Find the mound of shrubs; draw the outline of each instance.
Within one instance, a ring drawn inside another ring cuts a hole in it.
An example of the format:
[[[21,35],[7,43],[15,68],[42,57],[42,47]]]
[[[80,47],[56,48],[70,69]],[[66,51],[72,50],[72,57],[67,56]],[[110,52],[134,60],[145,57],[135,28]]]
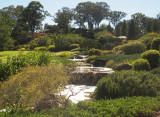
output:
[[[133,69],[136,70],[140,71],[141,70],[148,70],[146,71],[150,70],[150,65],[148,61],[144,59],[138,59],[134,61]]]
[[[159,51],[160,49],[160,38],[156,38],[152,41],[151,45],[153,50],[154,49]]]
[[[88,53],[90,57],[91,56],[96,55],[101,55],[101,51],[99,49],[95,49],[94,48],[90,49]]]
[[[158,74],[160,77],[160,67],[157,68],[154,69],[153,68],[150,72],[154,74]]]
[[[157,96],[160,92],[160,80],[158,76],[148,72],[140,71],[134,71],[130,70],[132,71],[126,71],[116,72],[112,74],[110,74],[98,81],[96,90],[95,90],[94,94],[95,98],[99,100],[100,99],[108,99],[113,98],[111,99],[123,97],[141,96]]]
[[[139,54],[145,51],[145,45],[142,43],[132,43],[124,45],[123,50],[125,55],[126,53],[126,55],[133,54]]]
[[[160,63],[160,55],[159,51],[155,50],[149,50],[147,51],[143,53],[142,52],[141,58],[146,59],[150,64],[151,69],[158,67]]]

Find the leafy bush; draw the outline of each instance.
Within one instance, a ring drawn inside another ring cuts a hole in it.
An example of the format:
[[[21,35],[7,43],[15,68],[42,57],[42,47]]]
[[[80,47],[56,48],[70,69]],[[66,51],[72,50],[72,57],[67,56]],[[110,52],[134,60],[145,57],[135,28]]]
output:
[[[48,66],[34,67],[30,67],[23,70],[22,72],[11,77],[6,81],[4,81],[0,87],[0,108],[5,108],[10,107],[11,109],[14,108],[14,109],[30,107],[35,107],[37,103],[38,102],[43,98],[46,96],[50,96],[52,94],[56,93],[60,91],[60,86],[63,87],[68,84],[68,78],[66,73],[64,69],[59,65],[58,65],[53,64]],[[55,99],[53,96],[48,102]]]
[[[93,49],[95,48],[91,49],[90,49],[88,53],[90,57],[91,56],[96,55],[101,55],[101,51],[98,49]]]
[[[51,41],[50,37],[46,36],[41,36],[39,37],[38,37],[33,40],[29,42],[30,49],[34,49],[36,47],[44,46],[48,47],[51,43]]]
[[[114,70],[120,71],[124,70],[128,70],[132,69],[132,66],[130,64],[124,63],[122,63],[114,67]]]
[[[150,64],[151,69],[158,67],[158,66],[160,63],[160,55],[159,51],[155,50],[149,50],[145,52],[141,55],[141,58],[148,60],[148,61]]]
[[[95,89],[95,94],[94,94],[96,99],[108,99],[113,98],[111,99],[122,97],[142,96],[157,96],[160,92],[160,80],[158,76],[148,72],[146,72],[140,71],[142,72],[136,71],[122,71],[120,72],[116,72],[112,74],[110,74],[98,81],[96,91]]]
[[[80,47],[79,44],[73,44],[69,45],[69,50],[72,50]]]
[[[49,48],[42,46],[44,47],[38,47],[34,48],[34,50],[39,51],[47,51],[48,49]]]
[[[124,46],[123,48],[124,54],[130,55],[128,54],[139,54],[145,51],[145,45],[142,43],[130,43],[125,45]]]
[[[160,38],[157,38],[153,40],[151,44],[152,49],[158,50],[159,52],[160,48]]]
[[[134,61],[133,69],[136,70],[140,71],[141,70],[148,70],[146,71],[150,70],[150,65],[148,61],[144,59],[138,59]]]

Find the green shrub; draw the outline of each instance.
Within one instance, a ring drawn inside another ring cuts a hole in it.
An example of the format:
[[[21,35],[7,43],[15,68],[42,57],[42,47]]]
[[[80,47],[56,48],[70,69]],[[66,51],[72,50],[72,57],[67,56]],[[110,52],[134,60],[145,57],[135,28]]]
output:
[[[138,59],[134,61],[133,69],[136,70],[140,71],[141,70],[148,70],[146,71],[150,70],[150,65],[148,61],[144,59]]]
[[[67,58],[71,58],[75,55],[71,52],[69,51],[64,51],[56,53],[57,56]]]
[[[145,51],[145,45],[142,43],[128,43],[130,44],[126,44],[123,48],[124,54],[128,54],[126,55],[133,54],[139,54]]]
[[[114,61],[112,65],[111,66],[112,68],[118,65],[118,64],[125,63],[130,63],[135,60],[140,58],[140,54],[127,55],[119,54],[108,54],[104,56],[92,56],[88,57],[87,62],[88,63],[92,63],[90,62],[94,61],[94,66],[105,66],[105,65],[109,60],[113,60]]]
[[[48,49],[49,48],[42,46],[44,47],[38,47],[34,48],[34,50],[39,51],[47,51]]]
[[[55,50],[55,45],[49,45],[48,49],[50,52],[54,52]]]
[[[59,65],[58,65],[53,64],[48,66],[34,67],[30,67],[23,70],[22,72],[11,77],[6,81],[4,81],[0,87],[0,108],[5,108],[9,107],[17,109],[20,108],[35,107],[35,106],[40,100],[46,96],[50,96],[50,95],[54,96],[54,93],[58,93],[60,89],[59,88],[64,86],[68,84],[68,78],[66,73],[65,72],[64,68]],[[52,97],[48,102],[55,99],[55,97]],[[47,105],[43,105],[41,108],[45,107]]]
[[[154,69],[153,68],[150,72],[154,74],[158,74],[160,77],[160,67],[157,68]]]
[[[114,46],[114,44],[112,43],[108,43],[104,44],[101,48],[101,49],[106,50],[112,50]]]
[[[151,44],[153,40],[153,39],[158,38],[160,37],[160,35],[157,33],[149,33],[145,35],[140,38],[139,41],[145,44],[147,50],[150,50],[151,48]]]
[[[51,43],[51,41],[50,37],[46,36],[41,36],[37,38],[36,38],[29,42],[30,49],[34,49],[36,47],[44,46],[48,47]]]
[[[134,71],[130,70],[132,71],[125,71],[117,72],[110,74],[98,81],[96,91],[95,89],[95,94],[94,94],[96,99],[108,99],[113,98],[111,99],[122,97],[142,96],[157,96],[160,92],[160,80],[158,76],[148,72],[138,71]]]
[[[150,64],[151,69],[158,67],[158,66],[160,63],[160,55],[159,51],[155,50],[149,50],[145,52],[141,55],[141,58],[148,60],[148,61]]]
[[[73,44],[69,45],[69,50],[72,50],[80,47],[79,44]]]
[[[21,71],[22,67],[25,67],[29,65],[33,66],[44,65],[48,65],[50,61],[50,55],[48,53],[40,52],[33,52],[29,53],[25,54],[26,55],[21,54],[17,56],[14,56],[10,58],[7,58],[6,62],[0,62],[0,81],[3,81],[7,79],[9,75],[10,76],[13,75]]]
[[[160,115],[156,112],[159,111],[160,105],[160,98],[158,97],[128,97],[126,98],[120,98],[111,100],[89,101],[82,101],[77,104],[75,104],[68,106],[65,108],[55,108],[48,110],[44,110],[41,112],[31,111],[27,111],[21,110],[17,112],[13,113],[7,112],[1,112],[0,115],[2,117],[26,117],[24,116],[31,117],[75,117],[151,117]]]
[[[90,49],[88,53],[90,57],[91,56],[96,55],[101,55],[101,51],[99,49],[95,49],[94,48]]]
[[[153,40],[151,44],[152,49],[158,50],[159,52],[160,48],[160,38],[157,38]]]

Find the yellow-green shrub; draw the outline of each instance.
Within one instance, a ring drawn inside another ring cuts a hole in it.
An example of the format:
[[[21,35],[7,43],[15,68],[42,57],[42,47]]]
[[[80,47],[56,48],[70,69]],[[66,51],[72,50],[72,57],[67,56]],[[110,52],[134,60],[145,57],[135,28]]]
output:
[[[59,91],[60,86],[62,87],[67,84],[68,80],[68,78],[65,71],[61,66],[52,64],[52,65],[40,67],[30,67],[23,70],[24,71],[20,73],[9,78],[8,81],[3,81],[5,82],[1,83],[0,90],[0,110],[1,108],[5,108],[8,106],[14,108],[21,107],[19,106],[25,107],[29,106],[30,107],[35,107],[36,103],[42,98],[45,96],[56,93]]]
[[[144,59],[138,59],[134,61],[133,69],[136,70],[140,71],[141,70],[148,70],[146,71],[150,70],[150,65],[148,61]]]

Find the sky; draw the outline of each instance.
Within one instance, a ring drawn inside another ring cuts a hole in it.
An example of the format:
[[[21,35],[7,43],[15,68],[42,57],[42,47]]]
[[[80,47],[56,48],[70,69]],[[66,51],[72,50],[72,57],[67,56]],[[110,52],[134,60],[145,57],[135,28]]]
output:
[[[160,11],[160,0],[36,0],[34,1],[38,1],[44,6],[44,10],[46,10],[53,16],[59,10],[64,7],[75,8],[78,3],[83,2],[91,1],[92,2],[105,2],[109,5],[111,10],[114,11],[120,11],[124,12],[128,14],[124,19],[128,20],[129,19],[130,19],[132,14],[137,13],[142,13],[149,17],[153,17],[155,18]],[[0,0],[0,9],[2,9],[4,7],[11,5],[17,6],[18,5],[22,5],[25,7],[33,0]],[[43,24],[47,23],[50,24],[55,24],[53,20],[53,18],[49,17],[44,20],[46,21],[43,21]],[[105,23],[105,21],[101,22],[104,23]]]

